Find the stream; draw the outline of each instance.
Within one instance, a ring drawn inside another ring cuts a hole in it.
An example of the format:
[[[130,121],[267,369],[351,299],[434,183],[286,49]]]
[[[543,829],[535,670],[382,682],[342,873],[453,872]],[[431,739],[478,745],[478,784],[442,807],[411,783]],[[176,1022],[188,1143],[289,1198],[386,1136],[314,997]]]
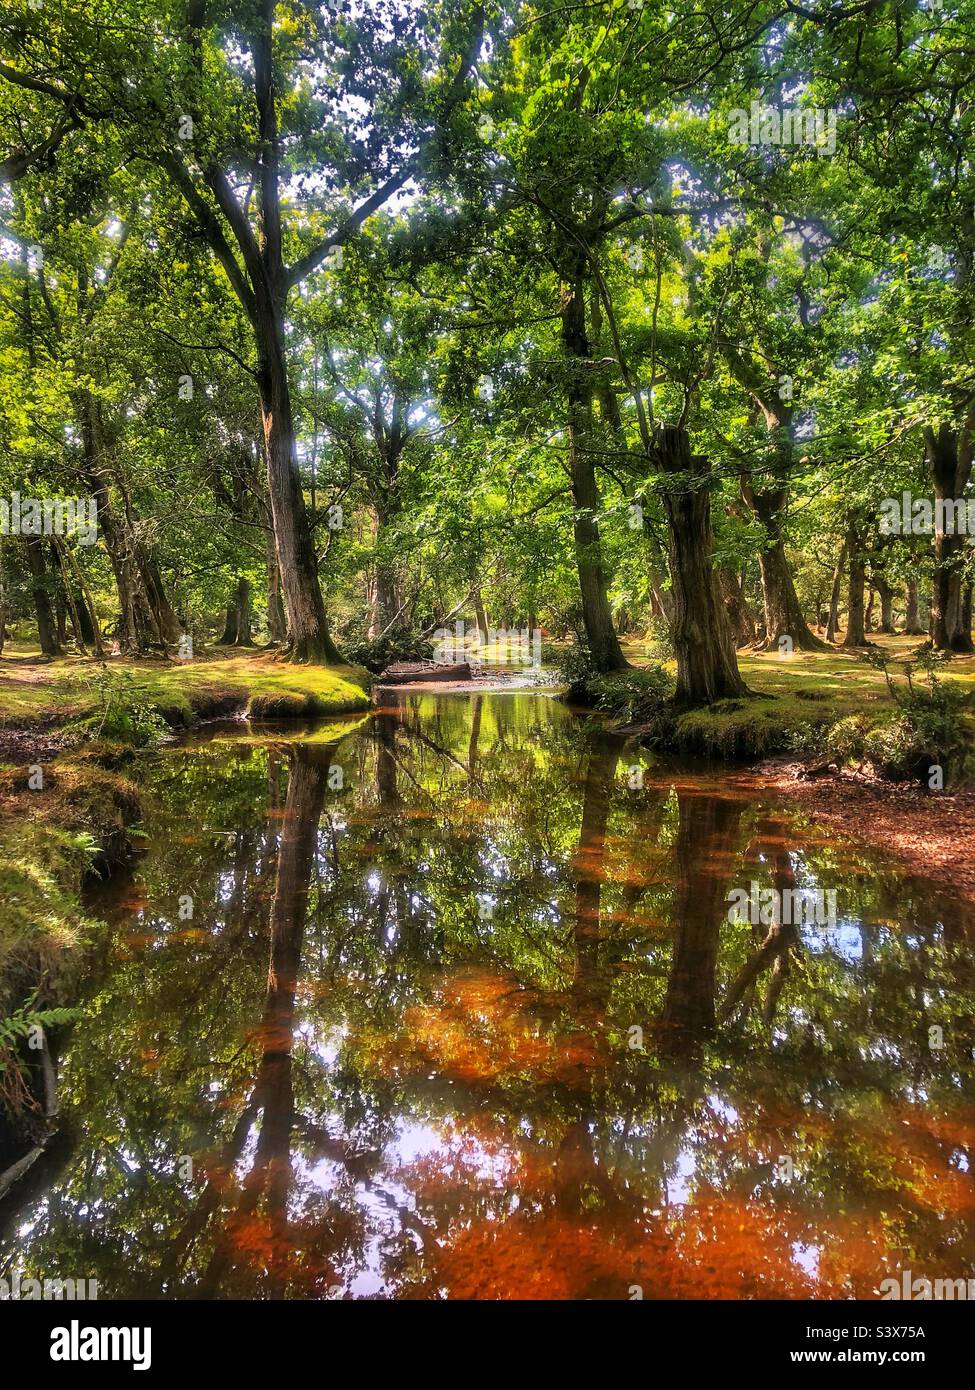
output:
[[[308,727],[212,725],[154,755],[143,778],[145,841],[131,871],[92,891],[89,908],[110,925],[95,951],[83,1012],[57,1059],[62,1128],[48,1160],[0,1206],[0,1272],[98,1279],[101,1298],[873,1298],[887,1276],[969,1277],[975,1265],[972,911],[753,789],[730,769],[676,763],[603,731],[541,692],[400,693],[371,714]],[[760,903],[788,893],[831,905],[824,921],[729,921],[734,890]]]

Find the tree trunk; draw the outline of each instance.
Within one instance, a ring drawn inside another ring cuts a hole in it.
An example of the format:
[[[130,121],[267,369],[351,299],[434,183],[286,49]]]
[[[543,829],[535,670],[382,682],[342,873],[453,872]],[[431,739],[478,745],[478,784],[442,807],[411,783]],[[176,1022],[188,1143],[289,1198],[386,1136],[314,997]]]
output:
[[[52,586],[54,590],[54,597],[56,632],[58,646],[62,648],[67,644],[67,611],[64,594],[58,579],[57,571],[52,568],[50,572]]]
[[[868,596],[864,614],[864,628],[867,635],[873,630],[873,613],[876,594],[873,585],[869,583],[867,591]]]
[[[865,561],[862,551],[862,542],[855,518],[851,516],[848,523],[847,542],[847,552],[849,556],[849,576],[847,629],[842,645],[846,648],[861,648],[868,645],[865,631],[864,616]]]
[[[793,648],[808,651],[824,651],[828,648],[810,629],[801,610],[785,550],[783,530],[789,495],[789,483],[793,470],[793,406],[773,392],[765,390],[754,381],[750,371],[736,351],[728,354],[733,372],[749,392],[756,409],[763,416],[774,454],[773,468],[762,489],[755,487],[750,477],[742,475],[740,482],[742,498],[764,528],[768,540],[758,553],[765,614],[764,646],[770,649],[778,647],[780,637],[790,637]]]
[[[267,604],[267,623],[269,643],[279,645],[286,641],[287,623],[281,589],[281,580],[273,528],[268,517],[269,523],[266,534]]]
[[[86,646],[93,647],[97,652],[100,648],[100,636],[96,620],[89,605],[87,596],[83,589],[79,589],[77,607],[83,641]]]
[[[755,642],[755,624],[737,576],[725,566],[718,566],[716,572],[719,589],[731,627],[736,647],[745,647]]]
[[[399,566],[389,558],[389,536],[399,510],[390,496],[395,487],[395,460],[383,459],[384,464],[392,473],[388,485],[384,490],[387,494],[381,501],[374,504],[376,519],[376,547],[377,559],[374,567],[373,606],[375,636],[379,636],[403,621],[403,582]]]
[[[309,524],[299,471],[284,344],[283,294],[278,304],[259,304],[254,323],[260,340],[259,382],[268,474],[268,485],[281,578],[287,607],[291,652],[294,660],[325,663],[341,661],[341,656],[329,634],[323,599],[318,577],[314,538]]]
[[[773,492],[757,493],[747,485],[741,490],[752,511],[761,522],[768,537],[768,544],[760,549],[758,556],[765,614],[765,648],[777,648],[781,636],[790,637],[794,648],[809,651],[824,651],[827,647],[809,628],[801,609],[781,534],[781,523],[787,497],[785,488]]]
[[[135,539],[133,549],[144,591],[160,640],[164,644],[178,644],[182,633],[182,628],[168,597],[157,560],[143,541]]]
[[[116,516],[112,506],[103,465],[103,427],[97,402],[87,393],[79,392],[72,399],[81,438],[83,463],[80,473],[81,480],[95,499],[99,529],[107,550],[115,579],[119,602],[118,638],[120,650],[126,654],[134,654],[150,646],[153,623],[132,553],[127,528]]]
[[[887,635],[893,635],[895,631],[893,614],[894,594],[893,588],[881,575],[874,575],[874,584],[879,595],[881,604],[880,633]]]
[[[928,629],[921,623],[920,612],[920,603],[918,581],[912,578],[907,581],[906,600],[906,621],[905,632],[910,635],[924,635]]]
[[[91,638],[86,636],[85,628],[72,586],[72,580],[65,557],[65,547],[60,537],[54,536],[52,540],[52,554],[60,573],[62,590],[75,639],[79,652],[84,653]]]
[[[664,578],[661,572],[661,566],[652,557],[648,567],[648,580],[651,605],[651,617],[661,619],[669,625],[673,622],[673,606],[672,591],[665,587]]]
[[[96,499],[98,522],[114,575],[119,602],[118,639],[120,651],[124,654],[134,654],[148,645],[144,625],[137,610],[136,582],[123,531],[118,526],[111,505],[107,488],[101,478],[93,473],[87,473],[86,478],[87,485]]]
[[[241,575],[237,580],[236,591],[236,632],[235,641],[238,646],[254,646],[251,634],[251,587],[249,581]]]
[[[95,408],[88,405],[83,413],[86,465],[84,479],[96,501],[99,526],[112,566],[120,603],[119,642],[121,651],[131,653],[145,650],[153,645],[165,646],[179,640],[181,628],[169,601],[157,563],[145,541],[139,538],[128,492],[118,479],[114,480],[122,502],[121,520],[112,508],[104,470],[100,463],[99,426],[94,418]]]
[[[60,654],[54,611],[52,606],[48,572],[45,565],[43,543],[39,536],[26,536],[28,562],[32,584],[32,591],[37,620],[41,653],[46,656],[56,656]]]
[[[225,627],[221,636],[219,645],[225,646],[235,644],[237,636],[237,610],[235,597],[228,602],[226,609]]]
[[[6,602],[7,594],[6,585],[4,539],[0,534],[0,655],[3,651],[6,639],[5,625],[6,621]]]
[[[833,574],[826,637],[828,644],[836,641],[842,585],[848,550],[848,537],[845,536]]]
[[[489,638],[489,623],[483,601],[480,584],[475,582],[472,587],[472,599],[476,624],[482,648],[487,645]]]
[[[561,339],[568,374],[567,393],[570,479],[574,506],[573,526],[575,554],[587,644],[595,670],[603,672],[628,668],[617,636],[608,599],[608,576],[604,567],[598,520],[601,502],[590,450],[593,431],[593,394],[589,340],[586,327],[584,288],[585,258],[577,253],[570,271],[563,283],[561,313]]]
[[[374,595],[377,635],[391,629],[402,616],[401,610],[403,605],[399,575],[385,564],[379,564],[376,570]]]
[[[114,481],[123,504],[127,552],[135,569],[137,604],[144,614],[143,623],[155,644],[163,647],[178,642],[181,634],[181,627],[169,602],[158,565],[147,541],[140,535],[129,492],[122,480],[116,475]]]
[[[676,703],[690,705],[709,704],[724,698],[747,696],[751,693],[740,675],[730,624],[720,598],[714,572],[710,493],[706,485],[709,471],[701,456],[692,456],[687,431],[681,427],[662,426],[656,436],[656,455],[664,475],[680,475],[664,490],[663,503],[668,520],[670,557],[674,604],[673,638],[678,666]]]
[[[238,576],[231,599],[228,604],[225,626],[220,645],[254,646],[251,634],[251,590],[249,582],[244,576]]]
[[[968,423],[960,433],[943,422],[936,431],[931,426],[925,429],[925,452],[936,501],[936,521],[934,541],[935,565],[932,599],[932,642],[935,649],[970,653],[974,651],[970,628],[964,629],[962,617],[962,574],[966,537],[957,533],[947,534],[942,523],[942,503],[963,499],[972,473],[972,448]]]

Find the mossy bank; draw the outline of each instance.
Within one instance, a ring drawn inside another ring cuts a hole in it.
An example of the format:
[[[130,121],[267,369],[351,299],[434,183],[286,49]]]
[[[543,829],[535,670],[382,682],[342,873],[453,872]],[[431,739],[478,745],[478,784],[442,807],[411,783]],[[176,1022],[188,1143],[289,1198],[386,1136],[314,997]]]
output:
[[[868,765],[888,780],[940,779],[942,787],[975,784],[975,659],[937,660],[914,644],[891,640],[860,655],[843,652],[797,653],[785,659],[769,653],[739,653],[740,667],[752,694],[747,697],[723,700],[708,706],[683,709],[672,704],[672,673],[667,663],[639,665],[617,674],[575,676],[565,697],[572,703],[600,711],[618,729],[662,750],[740,763],[781,755],[834,765]]]
[[[0,661],[0,765],[0,1104],[36,1120],[30,1037],[69,1021],[71,1003],[89,946],[97,939],[100,925],[85,912],[81,896],[87,876],[110,873],[129,858],[139,839],[138,759],[164,736],[203,720],[242,714],[255,719],[322,718],[367,710],[369,673],[350,667],[328,668],[290,664],[265,653],[224,655],[184,662],[96,662],[69,658],[47,663],[15,650]]]
[[[86,877],[112,872],[132,855],[141,800],[130,766],[135,755],[127,746],[93,745],[52,761],[7,767],[0,771],[0,1106],[21,1116],[30,1129],[43,1125],[43,1107],[36,1096],[36,1072],[44,1051],[46,1032],[72,1021],[71,1003],[88,949],[95,942],[100,926],[84,909],[82,895]]]
[[[257,718],[319,717],[360,711],[369,708],[370,673],[352,666],[326,667],[289,663],[269,652],[242,655],[219,652],[190,661],[110,660],[103,664],[77,657],[41,662],[34,653],[13,650],[0,659],[0,741],[29,755],[31,742],[24,733],[61,746],[91,738],[113,738],[137,744],[148,742],[159,729],[183,729],[200,720],[244,714]]]

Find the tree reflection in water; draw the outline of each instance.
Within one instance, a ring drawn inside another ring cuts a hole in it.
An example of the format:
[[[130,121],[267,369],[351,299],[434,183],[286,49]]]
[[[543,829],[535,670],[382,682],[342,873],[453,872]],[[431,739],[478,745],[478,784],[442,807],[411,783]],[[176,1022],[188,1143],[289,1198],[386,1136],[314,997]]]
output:
[[[42,1181],[10,1193],[0,1228],[3,1264],[22,1271],[85,1272],[114,1297],[628,1297],[635,1285],[648,1297],[871,1296],[889,1272],[966,1278],[973,1266],[971,921],[964,911],[736,787],[734,778],[659,766],[634,746],[592,731],[544,696],[406,697],[368,718],[301,733],[216,733],[160,755],[150,791],[149,847],[138,867],[139,891],[117,884],[96,906],[116,923],[108,958],[60,1065],[65,1127]],[[728,892],[756,881],[766,887],[835,887],[838,928],[729,923]],[[643,758],[644,787],[631,791],[627,767]],[[193,894],[193,921],[179,919],[179,896]],[[944,1028],[944,1048],[929,1047],[930,1026]]]

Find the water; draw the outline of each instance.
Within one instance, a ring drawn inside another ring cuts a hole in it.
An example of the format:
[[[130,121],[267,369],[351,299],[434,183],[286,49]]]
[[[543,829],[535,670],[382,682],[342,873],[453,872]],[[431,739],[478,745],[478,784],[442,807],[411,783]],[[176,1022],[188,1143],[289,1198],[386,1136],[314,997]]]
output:
[[[0,1272],[98,1278],[102,1297],[393,1298],[872,1297],[886,1276],[970,1277],[975,1253],[972,914],[756,794],[735,773],[682,770],[591,728],[543,694],[411,695],[372,715],[309,730],[222,728],[160,753],[145,784],[147,842],[130,878],[117,878],[94,902],[113,927],[96,952],[85,1012],[58,1060],[63,1128],[51,1151],[0,1207]],[[771,927],[728,922],[728,893],[751,885],[836,890],[836,924]]]

